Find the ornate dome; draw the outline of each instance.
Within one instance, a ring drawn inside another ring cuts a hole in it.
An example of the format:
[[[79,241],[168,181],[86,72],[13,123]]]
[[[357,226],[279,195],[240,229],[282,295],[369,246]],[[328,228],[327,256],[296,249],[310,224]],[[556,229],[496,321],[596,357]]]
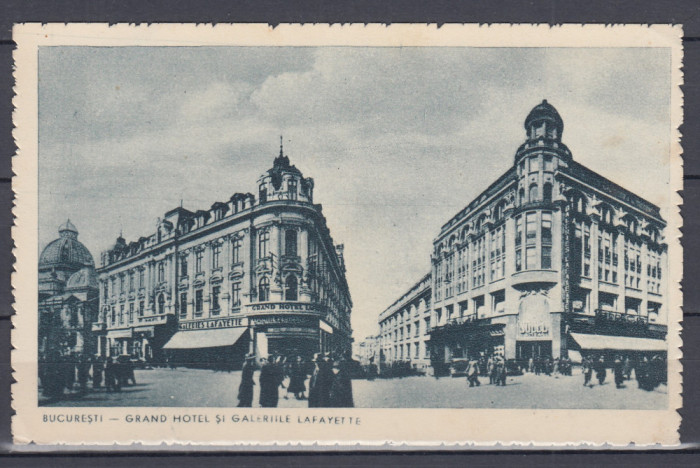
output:
[[[544,99],[543,101],[532,109],[525,120],[524,127],[528,132],[533,124],[540,123],[544,121],[554,125],[557,130],[558,136],[560,138],[563,131],[563,120],[556,109]]]
[[[94,261],[92,256],[88,250],[82,243],[77,240],[78,232],[74,225],[68,220],[64,224],[59,227],[59,238],[49,243],[42,252],[39,259],[39,268],[62,267],[64,266],[69,268],[94,267]]]
[[[80,289],[91,288],[98,289],[98,284],[97,275],[93,267],[85,267],[71,275],[66,284],[66,291]]]

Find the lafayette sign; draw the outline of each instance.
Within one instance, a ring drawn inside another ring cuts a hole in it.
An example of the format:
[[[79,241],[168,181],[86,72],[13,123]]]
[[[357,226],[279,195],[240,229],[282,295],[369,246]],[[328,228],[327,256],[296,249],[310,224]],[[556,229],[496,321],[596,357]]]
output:
[[[232,318],[225,318],[193,321],[179,322],[179,330],[198,330],[205,329],[226,328],[247,326],[247,320],[241,317],[236,317]]]

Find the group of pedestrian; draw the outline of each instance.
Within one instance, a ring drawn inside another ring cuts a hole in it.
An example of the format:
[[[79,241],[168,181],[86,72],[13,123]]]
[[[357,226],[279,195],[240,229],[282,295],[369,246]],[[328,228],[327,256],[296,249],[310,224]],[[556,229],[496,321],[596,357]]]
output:
[[[42,359],[39,366],[39,377],[41,382],[43,395],[50,399],[59,399],[65,396],[66,391],[75,396],[82,396],[88,393],[90,380],[92,384],[92,389],[97,390],[103,387],[109,392],[120,391],[123,386],[136,384],[134,365],[131,356],[107,357],[106,358],[95,356],[91,358],[87,356],[74,353],[70,354],[53,351]]]
[[[661,384],[666,382],[666,360],[661,356],[655,355],[650,359],[645,356],[638,364],[635,370],[637,380],[639,388],[648,391],[652,391]]]
[[[489,384],[495,384],[498,386],[505,386],[506,382],[507,372],[505,359],[500,355],[493,355],[486,358],[482,356],[478,359],[474,356],[469,360],[466,369],[467,381],[470,387],[480,386],[479,376],[488,376],[489,380]]]
[[[308,407],[354,407],[349,361],[345,359],[334,359],[328,354],[316,353],[311,362],[314,369],[310,369],[301,357],[297,356],[295,360],[288,362],[286,358],[281,356],[271,356],[260,360],[260,369],[258,379],[259,389],[259,403],[261,407],[277,407],[279,400],[279,387],[285,388],[284,382],[288,379],[287,391],[284,397],[286,400],[291,392],[297,400],[306,399],[306,380],[310,373],[308,392]],[[257,368],[255,355],[251,353],[247,355],[242,369],[238,395],[239,407],[251,407],[253,402],[255,381],[254,376]]]
[[[604,385],[607,375],[607,369],[604,358],[602,355],[597,358],[592,355],[588,355],[582,359],[582,373],[584,377],[584,386],[589,387],[593,387],[592,378],[594,371],[599,384],[600,385]]]
[[[664,358],[658,355],[653,356],[651,360],[645,355],[635,365],[629,356],[615,355],[612,365],[612,369],[615,383],[617,389],[625,388],[624,382],[631,379],[632,372],[634,371],[639,388],[644,390],[651,391],[666,380],[666,364]],[[584,386],[592,387],[592,376],[594,372],[598,381],[599,385],[604,385],[607,375],[608,364],[603,355],[596,357],[592,355],[588,355],[582,359],[582,372],[584,376]]]

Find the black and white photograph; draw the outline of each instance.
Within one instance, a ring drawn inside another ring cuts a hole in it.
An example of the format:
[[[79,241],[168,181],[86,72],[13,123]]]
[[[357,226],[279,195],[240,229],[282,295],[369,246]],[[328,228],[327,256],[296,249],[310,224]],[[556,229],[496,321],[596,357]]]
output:
[[[679,290],[672,268],[679,267],[677,175],[676,50],[671,47],[592,45],[580,47],[333,45],[56,45],[36,47],[36,310],[18,310],[18,315],[34,314],[35,405],[60,423],[81,408],[132,408],[131,418],[151,420],[154,408],[288,409],[314,419],[318,408],[342,408],[350,418],[357,409],[464,409],[666,411],[676,408],[677,366]]]

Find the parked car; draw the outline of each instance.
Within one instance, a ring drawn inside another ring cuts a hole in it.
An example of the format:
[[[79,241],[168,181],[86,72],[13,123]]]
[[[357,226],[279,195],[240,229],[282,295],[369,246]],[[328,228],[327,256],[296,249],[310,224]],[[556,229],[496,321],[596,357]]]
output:
[[[469,363],[469,359],[459,358],[454,358],[450,363],[450,375],[453,377],[466,376],[467,368]]]

